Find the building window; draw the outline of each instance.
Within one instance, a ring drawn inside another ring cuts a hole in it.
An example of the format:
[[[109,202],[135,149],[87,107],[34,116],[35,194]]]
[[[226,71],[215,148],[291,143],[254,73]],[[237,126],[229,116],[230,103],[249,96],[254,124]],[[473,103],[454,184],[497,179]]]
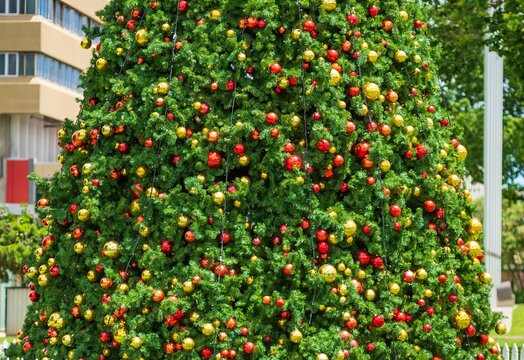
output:
[[[17,76],[18,74],[18,53],[0,53],[0,76]]]

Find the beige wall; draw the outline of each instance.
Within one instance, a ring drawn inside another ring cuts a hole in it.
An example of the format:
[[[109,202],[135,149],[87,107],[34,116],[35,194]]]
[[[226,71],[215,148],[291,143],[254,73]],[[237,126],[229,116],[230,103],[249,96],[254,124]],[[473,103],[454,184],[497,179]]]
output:
[[[79,111],[79,105],[75,99],[81,95],[66,88],[51,83],[46,80],[34,77],[19,77],[17,78],[0,78],[0,112],[8,114],[40,114],[58,120],[63,120],[67,118],[75,119]]]
[[[0,23],[0,51],[22,51],[41,52],[62,62],[81,70],[85,69],[89,65],[89,61],[91,57],[91,51],[82,49],[80,46],[81,37],[68,31],[41,17],[42,16],[20,15],[18,16],[8,17],[8,21],[3,19]]]
[[[100,20],[95,13],[99,10],[103,9],[109,2],[108,0],[62,0],[62,1],[78,11],[100,22]]]

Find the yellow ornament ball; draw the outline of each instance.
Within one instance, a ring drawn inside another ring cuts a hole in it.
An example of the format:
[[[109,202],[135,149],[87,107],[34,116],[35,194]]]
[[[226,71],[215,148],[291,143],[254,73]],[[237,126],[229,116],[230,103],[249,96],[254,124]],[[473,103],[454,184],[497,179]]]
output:
[[[384,172],[385,172],[389,171],[391,167],[391,163],[387,160],[384,160],[380,162],[380,169]]]
[[[186,337],[188,338],[184,338],[182,342],[182,348],[186,351],[192,351],[195,346],[195,342],[192,338]]]
[[[335,281],[337,276],[337,271],[335,267],[331,265],[327,264],[324,264],[326,265],[322,265],[319,269],[319,272],[322,277],[326,282],[331,283]]]
[[[168,83],[166,82],[161,82],[157,85],[156,90],[157,88],[157,93],[161,95],[166,95],[169,91],[170,88]]]
[[[296,344],[300,343],[301,342],[303,338],[303,334],[297,329],[294,329],[290,334],[290,341]]]
[[[462,161],[465,160],[468,154],[467,148],[466,147],[462,145],[458,145],[456,149],[457,153],[458,159]]]
[[[389,290],[392,294],[397,295],[400,293],[401,289],[401,288],[398,283],[394,283],[389,286]]]
[[[468,250],[468,255],[473,258],[475,258],[482,254],[482,248],[480,244],[476,241],[468,241],[465,245],[465,246]]]
[[[466,231],[470,234],[473,235],[477,235],[481,232],[483,227],[481,222],[479,219],[473,218],[469,220],[466,227]]]
[[[336,0],[322,0],[322,8],[326,11],[332,11],[336,9],[337,5],[337,4]]]
[[[117,242],[113,241],[109,241],[105,243],[103,247],[104,255],[109,258],[114,259],[119,257],[121,249],[121,245]]]
[[[148,31],[144,29],[141,29],[136,32],[135,37],[136,42],[141,46],[145,46],[148,42],[148,35],[149,37]]]
[[[401,50],[398,50],[395,54],[395,60],[398,62],[402,63],[406,61],[408,57],[405,51]]]
[[[408,337],[408,334],[406,330],[402,329],[400,329],[398,333],[397,338],[400,341],[406,341]]]
[[[331,86],[337,86],[341,79],[341,74],[335,69],[331,69],[330,76],[330,82],[329,82]]]
[[[210,12],[210,18],[212,21],[216,21],[220,18],[221,14],[221,12],[220,11],[215,9]]]
[[[130,346],[134,348],[134,349],[138,349],[142,346],[143,342],[141,338],[137,336],[135,336],[131,339],[130,343]]]
[[[91,48],[92,43],[90,39],[86,38],[82,39],[82,40],[80,44],[83,49],[87,49]]]
[[[68,347],[72,346],[74,339],[73,335],[67,334],[62,337],[62,344],[67,347]]]
[[[378,59],[379,55],[376,51],[372,50],[370,52],[369,50],[368,57],[368,61],[370,62],[374,62]]]
[[[78,212],[77,216],[79,220],[83,222],[88,221],[90,217],[90,213],[89,210],[85,209],[80,209]]]
[[[471,323],[471,319],[469,315],[466,311],[462,310],[459,310],[454,314],[453,318],[453,322],[454,326],[460,330],[464,329]]]
[[[353,220],[349,219],[351,220],[347,220],[344,225],[344,235],[347,236],[351,236],[355,234],[358,228],[356,223]]]
[[[219,191],[213,194],[213,200],[215,204],[220,205],[224,203],[225,199],[225,195],[223,192]]]
[[[364,86],[364,93],[367,99],[373,101],[378,99],[380,95],[380,89],[378,85],[374,83],[366,83]]]
[[[305,50],[303,54],[304,61],[306,62],[310,62],[314,60],[315,58],[315,53],[311,50]]]
[[[127,330],[123,327],[118,327],[113,336],[114,340],[119,343],[122,343],[127,335]]]
[[[504,335],[507,331],[507,327],[504,323],[500,322],[496,324],[495,330],[498,335]]]
[[[107,60],[103,58],[99,58],[96,62],[96,64],[95,65],[97,70],[102,71],[106,69],[107,69],[108,65],[108,61]]]
[[[482,274],[480,278],[483,283],[486,284],[491,284],[493,280],[493,278],[491,274],[487,272],[486,272]]]
[[[318,354],[316,357],[316,360],[329,360],[329,358],[326,354],[320,353],[322,354]]]
[[[215,332],[215,328],[213,324],[209,323],[205,323],[202,327],[201,332],[202,330],[202,334],[203,334],[206,336],[210,336],[214,334]]]

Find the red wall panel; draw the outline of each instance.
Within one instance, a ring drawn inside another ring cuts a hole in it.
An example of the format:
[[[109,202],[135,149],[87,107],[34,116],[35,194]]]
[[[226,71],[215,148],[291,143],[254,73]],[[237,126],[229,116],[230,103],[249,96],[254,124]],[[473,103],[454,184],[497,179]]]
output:
[[[30,173],[30,160],[7,159],[6,170],[6,203],[29,203],[29,181],[27,177]]]

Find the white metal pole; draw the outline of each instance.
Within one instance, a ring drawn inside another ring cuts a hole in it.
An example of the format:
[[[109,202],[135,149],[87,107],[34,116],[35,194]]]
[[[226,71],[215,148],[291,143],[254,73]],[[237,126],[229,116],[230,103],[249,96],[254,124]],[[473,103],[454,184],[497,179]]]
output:
[[[490,299],[492,307],[497,305],[496,288],[501,282],[501,224],[502,202],[502,166],[503,148],[502,144],[503,138],[503,59],[486,47],[484,51],[484,87],[485,99],[484,122],[484,179],[485,191],[484,216],[485,254],[487,270],[493,277],[494,288]]]

